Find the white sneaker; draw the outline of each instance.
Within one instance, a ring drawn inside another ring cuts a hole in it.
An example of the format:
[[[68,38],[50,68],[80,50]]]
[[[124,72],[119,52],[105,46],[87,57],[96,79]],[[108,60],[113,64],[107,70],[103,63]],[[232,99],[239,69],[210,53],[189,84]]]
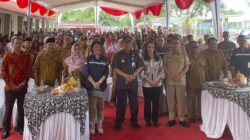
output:
[[[95,124],[92,122],[90,122],[90,133],[91,135],[95,135]]]
[[[98,130],[99,135],[100,134],[103,134],[104,132],[102,125],[102,122],[99,122],[97,126]]]

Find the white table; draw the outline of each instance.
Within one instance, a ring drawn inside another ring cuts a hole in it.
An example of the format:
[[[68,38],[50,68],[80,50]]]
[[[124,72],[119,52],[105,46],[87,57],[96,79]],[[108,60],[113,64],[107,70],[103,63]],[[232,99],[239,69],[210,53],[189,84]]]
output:
[[[80,130],[80,124],[74,117],[74,116],[68,113],[57,113],[48,118],[46,121],[41,124],[40,131],[39,135],[36,140],[89,140],[89,119],[88,110],[87,113],[87,118],[85,121],[85,126],[84,135],[81,135]],[[32,136],[27,126],[27,120],[25,117],[24,129],[23,140],[32,140]]]
[[[201,109],[202,119],[203,123],[200,128],[205,133],[207,137],[212,138],[220,138],[223,134],[224,130],[226,126],[226,124],[229,128],[234,140],[250,140],[250,117],[243,110],[239,105],[233,102],[226,99],[218,98],[213,97],[209,91],[208,90],[204,90],[202,91],[201,102]]]

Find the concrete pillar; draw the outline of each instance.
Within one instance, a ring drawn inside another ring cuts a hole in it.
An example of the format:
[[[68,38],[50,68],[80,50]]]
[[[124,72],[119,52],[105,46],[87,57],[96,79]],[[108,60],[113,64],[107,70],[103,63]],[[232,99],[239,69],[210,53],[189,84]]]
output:
[[[11,15],[9,14],[5,14],[4,16],[4,20],[3,24],[4,22],[3,27],[4,25],[3,31],[4,35],[10,35],[10,28],[11,24],[10,19],[11,21]]]
[[[12,15],[11,13],[11,32],[12,30],[15,34],[18,33],[18,14],[17,16],[14,12]]]
[[[46,20],[46,31],[49,32],[50,30],[50,24],[49,20]]]
[[[30,22],[29,26],[31,27],[28,27],[30,32],[33,32],[33,27],[32,29],[33,25],[33,18],[30,18],[29,22]]]
[[[36,19],[35,22],[35,30],[38,31],[39,29],[39,24],[40,20],[38,19]]]
[[[23,32],[23,16],[18,16],[18,24],[17,31],[19,32]]]
[[[47,19],[43,18],[42,21],[42,30],[45,31],[45,20]]]

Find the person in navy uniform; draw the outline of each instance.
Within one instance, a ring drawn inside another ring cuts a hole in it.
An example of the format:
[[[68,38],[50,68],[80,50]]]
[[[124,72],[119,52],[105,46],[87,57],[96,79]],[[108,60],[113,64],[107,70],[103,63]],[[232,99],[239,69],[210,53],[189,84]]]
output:
[[[137,122],[138,110],[138,96],[137,98],[138,92],[137,94],[138,88],[138,82],[137,77],[142,70],[143,68],[143,63],[140,57],[139,58],[139,54],[132,50],[132,38],[128,36],[127,36],[123,38],[124,44],[124,49],[117,53],[114,57],[114,59],[112,63],[112,67],[115,71],[117,75],[117,86],[116,84],[117,92],[117,104],[116,113],[115,130],[120,130],[125,115],[126,109],[127,95],[129,99],[129,100],[131,116],[130,122],[133,128],[135,129],[139,129],[140,127]]]

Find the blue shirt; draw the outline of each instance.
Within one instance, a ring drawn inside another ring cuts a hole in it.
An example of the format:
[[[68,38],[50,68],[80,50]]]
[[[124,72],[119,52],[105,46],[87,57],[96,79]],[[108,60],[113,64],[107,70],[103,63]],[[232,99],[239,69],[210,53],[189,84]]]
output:
[[[102,76],[106,76],[106,77],[105,81],[102,82],[100,86],[100,90],[103,91],[106,89],[107,85],[106,80],[108,76],[109,72],[108,64],[107,59],[106,57],[102,55],[98,60],[95,56],[96,55],[92,55],[87,58],[87,59],[84,72],[86,76],[86,77],[91,76],[95,82],[100,80]],[[85,84],[85,88],[89,91],[90,91],[94,90],[94,88],[90,81],[87,79]]]

